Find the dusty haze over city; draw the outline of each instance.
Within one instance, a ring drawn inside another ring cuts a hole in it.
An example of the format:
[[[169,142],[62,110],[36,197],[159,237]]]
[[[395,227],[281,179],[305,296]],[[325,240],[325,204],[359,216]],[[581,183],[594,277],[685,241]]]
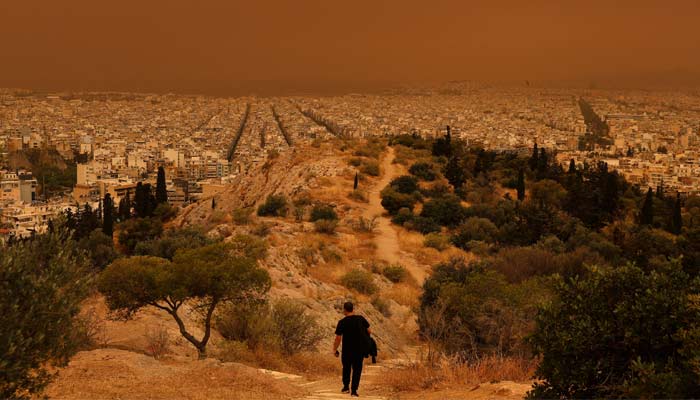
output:
[[[0,87],[18,87],[43,90],[100,90],[195,93],[233,95],[253,93],[284,94],[291,92],[334,93],[375,89],[399,83],[458,80],[575,82],[586,85],[634,87],[698,84],[700,67],[700,43],[697,39],[697,17],[700,12],[700,3],[693,1],[593,1],[581,2],[537,1],[416,1],[412,0],[354,1],[243,1],[207,0],[196,3],[178,0],[99,2],[82,0],[54,1],[26,0],[0,3],[0,45],[3,61],[0,65]]]

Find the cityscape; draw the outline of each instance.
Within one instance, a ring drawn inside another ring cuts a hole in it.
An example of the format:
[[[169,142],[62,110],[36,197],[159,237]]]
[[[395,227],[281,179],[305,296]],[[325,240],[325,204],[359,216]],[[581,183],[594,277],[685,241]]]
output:
[[[565,166],[573,159],[576,164],[605,162],[611,170],[619,171],[629,182],[654,189],[660,187],[686,196],[700,194],[700,96],[697,92],[573,89],[522,86],[514,87],[463,82],[453,82],[433,87],[391,89],[377,95],[352,94],[328,97],[248,97],[220,98],[201,96],[113,93],[39,93],[8,89],[0,91],[0,220],[3,238],[11,234],[21,237],[45,230],[49,220],[67,209],[76,209],[88,203],[95,210],[106,193],[110,193],[117,205],[140,181],[154,183],[159,166],[166,171],[168,196],[172,205],[182,207],[216,191],[240,173],[266,161],[269,152],[284,152],[296,145],[334,137],[357,138],[413,134],[432,139],[444,135],[448,125],[453,135],[471,145],[498,151],[530,152],[535,144],[556,153],[557,161]],[[45,169],[50,164],[49,173],[64,175],[67,180],[56,186],[46,171],[31,170],[32,164]]]

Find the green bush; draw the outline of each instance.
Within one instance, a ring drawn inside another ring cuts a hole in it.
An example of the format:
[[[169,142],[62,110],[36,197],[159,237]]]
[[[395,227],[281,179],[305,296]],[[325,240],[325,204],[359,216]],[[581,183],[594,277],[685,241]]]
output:
[[[280,348],[283,353],[290,355],[298,353],[302,351],[314,351],[321,340],[325,335],[316,318],[308,313],[307,307],[300,303],[287,300],[280,300],[272,307],[272,319],[278,339]]]
[[[162,223],[159,219],[153,218],[133,218],[123,222],[118,225],[118,240],[125,253],[129,255],[134,254],[136,247],[139,243],[155,239],[161,236],[163,229]]]
[[[341,279],[341,283],[347,288],[355,290],[360,293],[364,294],[371,295],[377,292],[378,288],[374,282],[373,274],[367,271],[357,268],[345,274]]]
[[[468,243],[472,241],[481,241],[489,243],[494,242],[499,232],[498,228],[489,220],[485,218],[471,217],[458,227],[452,238],[453,245],[469,251]]]
[[[450,240],[447,236],[437,233],[430,233],[425,236],[424,241],[424,246],[428,247],[433,248],[439,251],[442,251],[446,249],[450,246]]]
[[[286,216],[287,212],[287,198],[283,195],[271,195],[267,197],[265,202],[258,207],[257,214],[260,216],[271,216],[282,217]]]
[[[700,355],[700,283],[697,279],[690,279],[676,262],[663,270],[646,273],[639,268],[631,265],[615,268],[592,268],[584,278],[567,281],[560,279],[556,286],[556,294],[551,303],[541,308],[536,318],[536,327],[530,341],[536,354],[542,358],[536,372],[536,382],[529,398],[700,398],[700,370],[697,366]]]
[[[204,246],[213,243],[202,231],[195,228],[185,228],[176,230],[172,229],[165,232],[162,237],[149,240],[138,243],[133,254],[140,255],[149,255],[168,259],[172,260],[177,250],[182,249],[190,249]]]
[[[87,297],[92,277],[87,257],[79,250],[67,232],[46,234],[2,248],[0,252],[0,347],[0,399],[36,398],[55,375],[56,367],[64,365],[83,343],[77,342],[75,331],[80,329],[78,316],[81,302]]]
[[[466,212],[464,206],[462,206],[461,201],[457,196],[451,195],[445,195],[445,196],[434,198],[425,203],[421,212],[421,216],[433,220],[434,222],[443,226],[452,227],[459,225],[463,221]]]
[[[417,200],[414,195],[404,194],[397,192],[390,185],[381,192],[382,199],[381,204],[391,215],[396,214],[400,209],[405,208],[412,210],[417,202]]]
[[[392,265],[386,267],[382,270],[382,274],[390,281],[394,283],[398,283],[403,281],[406,279],[407,273],[406,269],[400,265]]]
[[[418,182],[416,178],[408,175],[404,175],[393,179],[390,183],[390,185],[396,192],[406,194],[412,194],[419,190]]]
[[[333,207],[323,204],[317,204],[312,208],[310,216],[310,221],[313,222],[320,220],[337,220],[338,216],[336,212]]]
[[[422,180],[427,181],[433,181],[438,177],[437,172],[433,168],[431,164],[426,162],[415,162],[409,169],[409,173],[417,177]]]

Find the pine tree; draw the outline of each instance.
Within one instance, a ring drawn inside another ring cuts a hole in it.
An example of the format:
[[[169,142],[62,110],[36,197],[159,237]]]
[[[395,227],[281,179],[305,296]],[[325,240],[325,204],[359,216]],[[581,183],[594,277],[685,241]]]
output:
[[[445,177],[449,182],[456,189],[460,189],[466,181],[466,177],[459,157],[456,155],[450,158],[445,168]]]
[[[359,176],[357,172],[356,173],[354,178],[354,182],[353,189],[356,190],[357,190],[359,185]]]
[[[576,168],[576,164],[574,158],[570,159],[569,168],[568,173],[571,174],[576,173],[577,169]]]
[[[517,199],[522,202],[525,198],[525,180],[523,168],[519,170],[517,185],[516,187],[517,191]]]
[[[103,217],[102,232],[109,237],[113,237],[114,219],[114,205],[110,193],[106,193],[104,197],[103,204]]]
[[[649,188],[647,193],[641,210],[640,217],[640,225],[647,225],[651,226],[653,223],[653,192],[651,188]]]
[[[682,221],[681,206],[681,202],[680,193],[677,193],[676,199],[673,210],[672,221],[672,233],[677,235],[681,233],[682,229]]]
[[[537,168],[539,164],[539,152],[537,143],[535,141],[533,149],[533,152],[529,160],[529,164],[530,168],[531,171],[535,171]]]
[[[157,204],[165,203],[168,201],[165,174],[164,168],[162,166],[158,168],[156,188],[156,193],[155,197],[156,197]]]

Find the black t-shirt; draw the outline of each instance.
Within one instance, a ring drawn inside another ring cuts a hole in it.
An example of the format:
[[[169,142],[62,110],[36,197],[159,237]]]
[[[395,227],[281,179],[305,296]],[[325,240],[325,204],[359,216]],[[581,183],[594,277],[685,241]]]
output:
[[[367,329],[371,326],[363,316],[355,315],[351,315],[345,317],[339,321],[336,329],[335,334],[342,336],[342,344],[343,356],[360,356],[364,357],[368,351],[368,336]]]

